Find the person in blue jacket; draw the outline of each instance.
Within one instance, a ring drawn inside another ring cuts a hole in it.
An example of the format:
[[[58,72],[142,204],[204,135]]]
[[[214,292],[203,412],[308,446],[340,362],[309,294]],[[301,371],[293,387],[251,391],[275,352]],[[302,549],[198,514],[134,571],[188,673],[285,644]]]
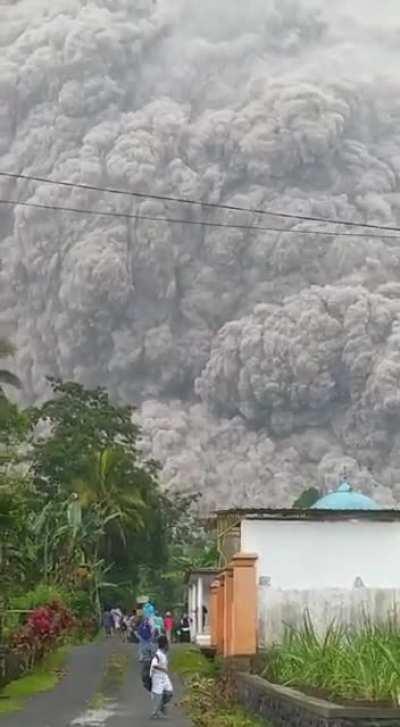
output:
[[[149,658],[151,659],[153,655],[154,648],[153,643],[153,630],[149,618],[144,618],[138,629],[137,634],[139,641],[139,661],[144,661]]]

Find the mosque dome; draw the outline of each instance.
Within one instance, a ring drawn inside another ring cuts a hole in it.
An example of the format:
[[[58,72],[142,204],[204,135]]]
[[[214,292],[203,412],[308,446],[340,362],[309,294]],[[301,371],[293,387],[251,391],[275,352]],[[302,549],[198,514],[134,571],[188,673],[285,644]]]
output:
[[[332,492],[321,498],[312,506],[312,509],[343,510],[378,510],[379,507],[375,501],[359,492],[353,490],[348,482],[344,480],[336,491]]]

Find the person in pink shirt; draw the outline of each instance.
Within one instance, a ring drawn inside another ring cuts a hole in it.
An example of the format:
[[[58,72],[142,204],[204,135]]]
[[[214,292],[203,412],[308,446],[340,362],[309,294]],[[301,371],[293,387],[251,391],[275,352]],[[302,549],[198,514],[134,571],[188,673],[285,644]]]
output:
[[[169,644],[173,643],[172,642],[172,640],[174,625],[174,620],[172,616],[171,612],[167,611],[164,620],[164,628]]]

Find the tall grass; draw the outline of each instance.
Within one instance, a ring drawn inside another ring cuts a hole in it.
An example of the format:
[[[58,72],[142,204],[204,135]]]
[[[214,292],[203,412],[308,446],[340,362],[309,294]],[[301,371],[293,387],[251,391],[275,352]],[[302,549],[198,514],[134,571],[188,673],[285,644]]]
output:
[[[308,613],[304,619],[303,627],[298,630],[288,627],[281,645],[273,648],[267,657],[266,665],[262,672],[264,677],[273,682],[298,688],[317,690],[334,699],[388,703],[396,706],[400,705],[400,627],[396,620],[388,621],[383,624],[374,624],[365,616],[359,629],[351,629],[331,623],[324,637],[318,636]]]

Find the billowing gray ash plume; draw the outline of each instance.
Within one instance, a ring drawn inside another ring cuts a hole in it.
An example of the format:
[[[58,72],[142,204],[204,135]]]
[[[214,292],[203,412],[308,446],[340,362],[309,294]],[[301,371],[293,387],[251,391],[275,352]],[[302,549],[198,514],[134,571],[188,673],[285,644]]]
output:
[[[371,235],[364,238],[299,233],[305,229],[346,232],[350,229],[240,213],[231,213],[1,178],[0,197],[37,203],[231,223],[282,226],[283,232],[246,231],[72,214],[24,207],[0,207],[1,322],[15,333],[19,369],[28,399],[43,395],[46,373],[106,386],[120,399],[141,405],[145,448],[163,461],[165,482],[203,490],[206,504],[287,504],[307,485],[333,486],[344,464],[355,483],[387,505],[400,500],[400,243]],[[297,0],[157,0],[23,0],[0,2],[0,170],[257,208],[400,226],[400,80],[399,65],[400,11],[397,0],[359,0],[353,3]]]

